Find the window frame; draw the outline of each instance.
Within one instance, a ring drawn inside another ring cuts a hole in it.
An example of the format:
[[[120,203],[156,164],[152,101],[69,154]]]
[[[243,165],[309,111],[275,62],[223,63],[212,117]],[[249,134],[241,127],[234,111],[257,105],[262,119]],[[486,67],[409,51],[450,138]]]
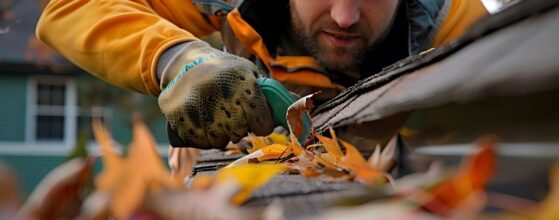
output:
[[[78,91],[75,79],[63,76],[31,76],[28,81],[27,109],[26,112],[27,117],[25,137],[27,143],[31,146],[52,147],[68,149],[71,149],[76,142],[76,137],[74,134],[77,128],[77,119],[79,111],[79,106],[77,106],[77,96]],[[56,84],[65,86],[63,111],[62,115],[64,119],[63,127],[63,136],[62,140],[41,140],[36,138],[37,126],[37,116],[43,115],[48,116],[52,114],[52,116],[58,116],[58,114],[54,114],[45,108],[41,109],[40,108],[37,102],[38,94],[38,86],[43,82],[49,82],[49,84]]]

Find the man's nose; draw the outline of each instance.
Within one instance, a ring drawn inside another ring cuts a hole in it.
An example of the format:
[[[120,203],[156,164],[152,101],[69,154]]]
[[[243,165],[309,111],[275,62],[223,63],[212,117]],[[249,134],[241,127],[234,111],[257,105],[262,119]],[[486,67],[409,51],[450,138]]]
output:
[[[347,28],[353,25],[359,21],[360,17],[360,0],[334,0],[331,10],[330,15],[333,21],[337,23],[339,27],[343,28]]]

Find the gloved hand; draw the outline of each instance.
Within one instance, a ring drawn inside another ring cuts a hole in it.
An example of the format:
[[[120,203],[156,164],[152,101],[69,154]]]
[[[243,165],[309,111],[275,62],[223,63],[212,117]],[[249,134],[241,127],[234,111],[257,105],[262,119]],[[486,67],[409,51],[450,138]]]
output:
[[[211,148],[224,148],[229,141],[236,142],[245,136],[250,131],[258,135],[267,135],[273,130],[273,121],[265,97],[255,81],[258,70],[254,64],[243,58],[214,49],[208,44],[202,41],[192,41],[174,48],[172,52],[163,55],[158,64],[158,69],[161,70],[160,83],[162,91],[158,98],[160,108],[168,122],[168,134],[172,147],[192,147],[204,149]]]

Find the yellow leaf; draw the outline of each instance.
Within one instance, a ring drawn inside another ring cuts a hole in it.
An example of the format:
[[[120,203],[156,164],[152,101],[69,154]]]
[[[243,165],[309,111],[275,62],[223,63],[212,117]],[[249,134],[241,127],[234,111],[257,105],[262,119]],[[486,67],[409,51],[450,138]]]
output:
[[[271,134],[266,137],[273,141],[272,142],[273,144],[288,145],[288,141],[286,135],[275,132],[272,132]]]
[[[217,182],[226,182],[231,180],[235,180],[239,184],[241,188],[239,192],[232,198],[232,202],[236,204],[241,204],[247,200],[252,192],[266,183],[273,177],[282,172],[286,170],[285,164],[245,164],[237,166],[228,168],[224,168],[218,171],[217,176]]]

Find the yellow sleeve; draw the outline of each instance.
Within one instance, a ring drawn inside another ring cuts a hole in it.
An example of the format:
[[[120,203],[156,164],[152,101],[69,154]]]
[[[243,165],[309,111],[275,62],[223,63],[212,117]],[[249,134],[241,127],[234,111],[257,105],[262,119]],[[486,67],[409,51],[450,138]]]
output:
[[[36,29],[36,34],[39,40],[60,53],[75,64],[90,73],[110,83],[123,88],[157,96],[160,91],[156,76],[156,66],[158,58],[164,50],[175,44],[196,39],[201,36],[209,34],[218,29],[217,18],[205,18],[189,0],[55,0],[51,0],[42,13]]]
[[[432,47],[437,47],[441,45],[445,44],[458,37],[468,30],[469,27],[480,19],[488,15],[488,12],[481,2],[481,0],[450,0],[452,1],[446,17],[438,32],[435,36]]]

